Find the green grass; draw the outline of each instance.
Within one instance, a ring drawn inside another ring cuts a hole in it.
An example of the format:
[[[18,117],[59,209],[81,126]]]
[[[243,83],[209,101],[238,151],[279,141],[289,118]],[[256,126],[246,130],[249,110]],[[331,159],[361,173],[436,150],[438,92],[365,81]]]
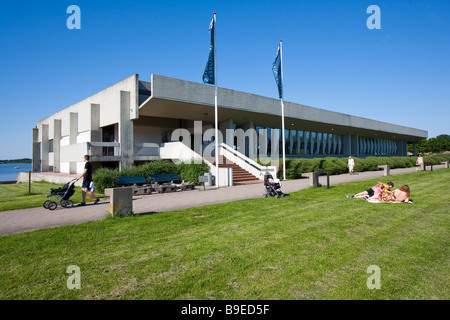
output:
[[[23,209],[42,206],[45,201],[49,199],[45,197],[51,193],[50,188],[59,188],[63,185],[44,182],[33,182],[31,185],[31,194],[29,194],[29,188],[28,183],[6,184],[0,184],[0,211]],[[70,198],[75,204],[82,202],[82,193],[80,187],[75,187],[75,194]],[[87,195],[86,202],[94,201]],[[93,192],[98,196],[104,197],[103,195]],[[49,200],[54,200],[57,198],[54,197]]]
[[[445,299],[449,299],[449,200],[450,170],[443,169],[389,177],[397,186],[408,184],[412,191],[413,204],[372,204],[359,199],[347,199],[346,195],[362,191],[375,184],[379,178],[333,186],[330,190],[324,188],[303,190],[281,199],[255,199],[123,219],[106,219],[101,221],[0,237],[0,299]],[[70,264],[81,267],[81,290],[68,290],[66,269]],[[372,265],[381,267],[381,290],[369,290],[366,285],[368,277],[367,268]]]

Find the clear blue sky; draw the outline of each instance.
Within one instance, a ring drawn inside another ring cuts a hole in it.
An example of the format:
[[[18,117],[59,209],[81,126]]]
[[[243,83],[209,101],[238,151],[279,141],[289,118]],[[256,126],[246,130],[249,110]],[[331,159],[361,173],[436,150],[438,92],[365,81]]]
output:
[[[154,73],[201,83],[209,47],[208,27],[215,10],[217,18],[218,84],[223,87],[277,98],[277,90],[271,69],[279,41],[283,39],[284,86],[285,100],[344,113],[427,130],[430,137],[449,133],[450,108],[450,0],[414,1],[391,0],[327,1],[323,0],[233,1],[177,1],[131,0],[11,1],[1,0],[0,23],[0,135],[0,159],[31,157],[32,129],[38,121],[138,72],[142,80],[150,80],[150,74]],[[68,30],[66,8],[73,3],[81,8],[81,30]],[[373,3],[381,8],[381,30],[368,30],[366,8]]]

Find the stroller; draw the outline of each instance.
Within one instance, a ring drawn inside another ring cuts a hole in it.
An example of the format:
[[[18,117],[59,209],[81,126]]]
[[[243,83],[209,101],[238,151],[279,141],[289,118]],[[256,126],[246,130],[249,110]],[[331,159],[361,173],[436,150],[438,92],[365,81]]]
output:
[[[265,198],[273,196],[276,198],[283,197],[286,195],[281,191],[281,184],[280,184],[278,179],[274,180],[272,175],[271,174],[267,172],[264,176],[264,180],[265,192],[263,195],[264,199]]]
[[[56,209],[59,203],[60,206],[64,208],[71,208],[74,204],[70,198],[75,192],[75,183],[78,179],[73,179],[66,184],[61,188],[55,189],[51,187],[51,194],[46,197],[49,198],[55,198],[54,201],[48,200],[43,203],[43,207],[52,211]]]

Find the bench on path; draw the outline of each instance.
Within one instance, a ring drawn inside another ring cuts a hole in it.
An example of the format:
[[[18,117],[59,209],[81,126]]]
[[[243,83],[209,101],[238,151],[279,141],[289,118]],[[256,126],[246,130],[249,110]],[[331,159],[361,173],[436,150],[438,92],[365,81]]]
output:
[[[183,181],[179,175],[175,173],[176,174],[161,174],[151,175],[150,177],[153,188],[159,193],[173,192],[179,190],[183,191],[186,190],[192,190],[195,188],[195,184],[190,182],[186,183]],[[181,183],[174,183],[182,181]]]
[[[123,187],[127,186],[131,186],[133,190],[133,195],[152,194],[150,193],[154,190],[153,189],[152,185],[149,185],[147,179],[143,176],[133,176],[129,177],[119,177],[117,181],[118,185]]]

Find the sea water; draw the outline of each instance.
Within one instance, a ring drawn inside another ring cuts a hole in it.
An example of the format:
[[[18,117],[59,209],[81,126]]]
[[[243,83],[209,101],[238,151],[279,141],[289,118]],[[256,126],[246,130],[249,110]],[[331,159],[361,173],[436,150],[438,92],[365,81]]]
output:
[[[0,181],[12,181],[16,180],[17,176],[18,176],[19,172],[27,172],[31,170],[32,166],[32,164],[0,164]]]

